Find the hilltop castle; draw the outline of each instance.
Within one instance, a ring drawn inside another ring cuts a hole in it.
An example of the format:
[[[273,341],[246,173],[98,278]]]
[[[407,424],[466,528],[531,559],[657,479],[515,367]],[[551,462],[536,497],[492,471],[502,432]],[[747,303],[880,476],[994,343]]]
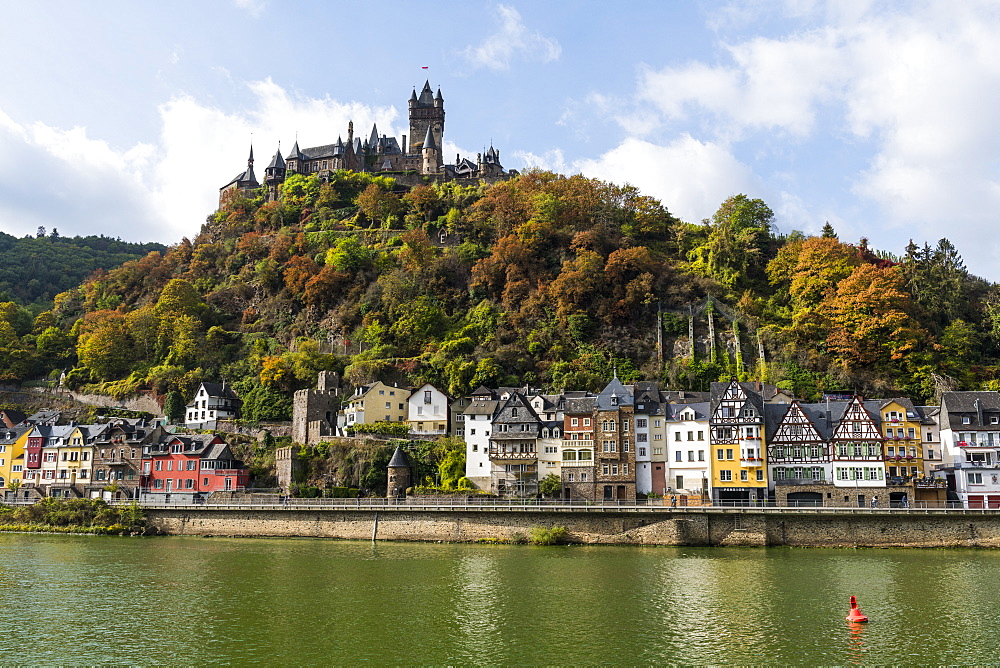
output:
[[[414,88],[408,102],[409,116],[409,146],[405,134],[399,139],[379,134],[375,123],[368,138],[355,137],[352,120],[348,125],[346,143],[340,135],[335,143],[301,149],[297,140],[289,153],[283,157],[279,148],[265,169],[264,182],[269,200],[277,199],[279,190],[287,175],[294,173],[313,174],[325,180],[337,169],[390,173],[406,185],[414,185],[427,175],[442,180],[466,179],[472,181],[484,180],[491,182],[517,174],[505,170],[500,162],[499,152],[491,145],[485,153],[478,154],[475,162],[457,155],[454,164],[445,164],[442,153],[442,141],[445,117],[444,102],[440,89],[435,94],[426,80],[419,96]],[[247,168],[220,189],[220,206],[230,197],[238,193],[248,195],[260,187],[253,170],[254,159],[251,147]]]

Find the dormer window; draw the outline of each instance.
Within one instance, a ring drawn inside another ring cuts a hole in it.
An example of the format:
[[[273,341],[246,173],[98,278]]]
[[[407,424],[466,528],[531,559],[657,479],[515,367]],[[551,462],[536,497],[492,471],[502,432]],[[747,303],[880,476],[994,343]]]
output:
[[[962,424],[965,425],[969,425],[971,422],[971,418],[968,416],[963,416],[962,419]]]
[[[618,406],[618,398],[616,395],[612,395],[611,398],[611,405],[614,406]]]

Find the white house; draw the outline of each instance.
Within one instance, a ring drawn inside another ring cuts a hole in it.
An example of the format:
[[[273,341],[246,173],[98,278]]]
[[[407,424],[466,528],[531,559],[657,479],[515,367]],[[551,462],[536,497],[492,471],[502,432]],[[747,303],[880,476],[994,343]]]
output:
[[[407,400],[407,419],[410,433],[420,436],[447,436],[449,423],[449,397],[432,385],[428,383],[416,389]]]
[[[215,429],[219,420],[228,420],[237,419],[240,413],[241,401],[229,385],[225,383],[215,383],[203,382],[199,387],[192,402],[186,406],[185,425],[191,429]]]
[[[940,415],[940,440],[944,450],[943,465],[937,470],[937,475],[945,477],[948,483],[949,495],[956,494],[958,499],[971,508],[1000,508],[1000,392],[945,392],[942,397]]]

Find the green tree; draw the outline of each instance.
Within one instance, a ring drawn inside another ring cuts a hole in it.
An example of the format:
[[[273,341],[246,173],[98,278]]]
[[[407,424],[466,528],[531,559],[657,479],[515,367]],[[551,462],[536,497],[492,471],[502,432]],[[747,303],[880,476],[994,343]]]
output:
[[[171,390],[166,396],[164,404],[164,412],[169,421],[173,423],[178,423],[183,421],[185,416],[185,403],[180,393],[176,390]]]
[[[772,240],[773,212],[761,199],[749,199],[746,195],[740,194],[729,198],[722,204],[708,225],[706,241],[689,253],[689,270],[693,273],[713,278],[723,285],[738,291],[762,283],[764,276],[764,269],[769,259],[768,252]]]
[[[551,497],[555,497],[559,496],[562,490],[562,485],[561,478],[554,473],[550,473],[541,480],[538,487],[540,493],[544,496]]]

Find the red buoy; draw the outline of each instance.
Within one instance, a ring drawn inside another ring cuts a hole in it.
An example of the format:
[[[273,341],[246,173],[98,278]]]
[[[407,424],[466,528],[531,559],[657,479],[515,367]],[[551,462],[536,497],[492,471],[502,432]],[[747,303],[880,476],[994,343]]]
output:
[[[849,622],[869,622],[868,617],[862,614],[857,604],[856,597],[852,595],[850,598],[850,609],[846,619]]]

